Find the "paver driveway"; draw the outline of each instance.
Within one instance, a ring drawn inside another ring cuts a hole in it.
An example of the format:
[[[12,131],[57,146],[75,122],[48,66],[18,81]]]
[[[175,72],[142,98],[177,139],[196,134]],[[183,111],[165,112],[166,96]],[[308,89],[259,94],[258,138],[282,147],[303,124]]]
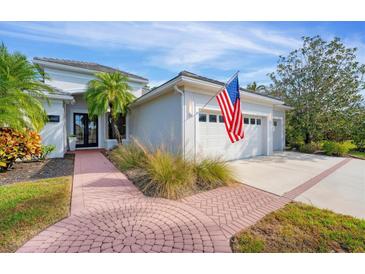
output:
[[[146,197],[98,151],[81,151],[76,153],[71,212],[71,216],[59,222],[45,230],[21,247],[17,252],[230,252],[229,240],[232,235],[242,229],[254,223],[268,213],[283,206],[289,199],[278,196],[244,185],[236,187],[225,187],[202,193],[177,201]]]

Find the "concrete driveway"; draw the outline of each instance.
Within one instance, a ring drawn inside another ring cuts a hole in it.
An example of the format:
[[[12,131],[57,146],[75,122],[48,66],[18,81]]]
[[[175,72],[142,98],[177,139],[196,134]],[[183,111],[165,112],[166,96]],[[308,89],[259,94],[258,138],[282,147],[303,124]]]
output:
[[[322,208],[326,208],[336,212],[346,214],[365,219],[365,160],[349,159],[338,157],[332,157],[291,152],[276,153],[272,156],[263,156],[250,159],[234,161],[229,164],[233,168],[236,179],[241,182],[263,190],[283,196]]]

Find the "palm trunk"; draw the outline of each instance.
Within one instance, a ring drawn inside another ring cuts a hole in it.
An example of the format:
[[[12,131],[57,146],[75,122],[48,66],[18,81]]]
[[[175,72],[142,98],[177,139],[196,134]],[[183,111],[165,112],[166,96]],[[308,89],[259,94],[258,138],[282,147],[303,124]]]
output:
[[[120,133],[115,119],[112,115],[111,117],[112,128],[113,134],[113,135],[117,137],[116,138],[119,144],[122,142],[121,134]]]

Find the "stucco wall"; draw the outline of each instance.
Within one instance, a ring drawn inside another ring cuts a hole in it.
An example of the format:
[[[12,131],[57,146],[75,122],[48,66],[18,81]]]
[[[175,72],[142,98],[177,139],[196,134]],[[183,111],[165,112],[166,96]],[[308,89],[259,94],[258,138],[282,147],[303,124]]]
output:
[[[45,68],[45,72],[49,75],[51,79],[46,81],[47,83],[64,91],[71,93],[77,93],[85,91],[86,88],[89,81],[95,78],[93,75],[74,72],[67,71],[58,69]],[[128,83],[131,88],[131,92],[137,97],[140,97],[142,94],[142,89],[145,84],[130,81]]]
[[[129,130],[128,135],[131,140],[136,139],[148,147],[155,148],[162,146],[171,151],[176,152],[180,152],[181,150],[182,129],[181,114],[181,96],[175,92],[161,96],[156,99],[147,102],[137,106],[133,106],[127,117]]]
[[[65,130],[66,120],[65,113],[64,104],[62,100],[50,100],[49,103],[44,102],[44,107],[48,115],[60,115],[60,122],[48,122],[45,126],[40,133],[42,138],[42,143],[46,145],[55,145],[56,147],[55,151],[50,154],[49,157],[63,157],[64,155],[66,142],[65,137]]]

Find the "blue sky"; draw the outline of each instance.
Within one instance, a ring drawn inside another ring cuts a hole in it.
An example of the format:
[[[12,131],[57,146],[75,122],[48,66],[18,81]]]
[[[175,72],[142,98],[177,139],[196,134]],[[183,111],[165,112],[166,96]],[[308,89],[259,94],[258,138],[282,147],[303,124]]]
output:
[[[242,87],[248,83],[255,81],[262,85],[271,82],[266,74],[274,71],[279,55],[286,55],[292,50],[301,46],[301,36],[310,36],[319,35],[325,39],[331,39],[336,36],[341,38],[347,46],[359,48],[358,57],[360,62],[365,63],[365,22],[184,22],[0,22],[0,41],[4,42],[11,51],[19,51],[31,58],[35,56],[59,58],[94,62],[114,67],[146,77],[150,80],[150,87],[158,85],[175,76],[180,70],[188,70],[192,72],[224,81],[228,79],[236,70],[240,70],[240,83]]]

